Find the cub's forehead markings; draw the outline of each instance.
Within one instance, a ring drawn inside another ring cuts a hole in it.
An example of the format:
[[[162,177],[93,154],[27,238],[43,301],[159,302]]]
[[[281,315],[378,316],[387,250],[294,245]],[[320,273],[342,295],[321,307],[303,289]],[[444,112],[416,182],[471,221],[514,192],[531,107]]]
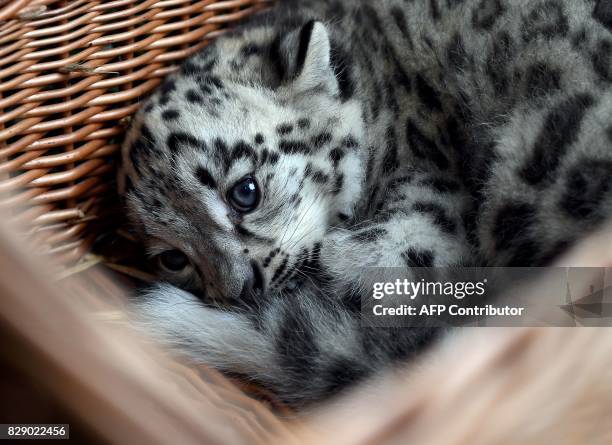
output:
[[[211,85],[220,90],[224,90],[225,86],[223,82],[219,77],[211,75],[207,75],[202,77],[198,79],[201,83],[207,85]]]
[[[188,60],[182,64],[180,71],[182,75],[189,76],[193,76],[198,75],[201,71],[201,67],[195,63],[194,62],[193,60]]]
[[[203,73],[209,72],[215,68],[219,61],[217,57],[217,49],[215,45],[210,45],[206,47],[192,58],[183,63],[181,67],[181,74],[188,76],[199,76]]]
[[[201,92],[205,95],[210,95],[214,92],[213,91],[210,85],[204,84],[200,84],[199,87]]]
[[[228,146],[226,142],[221,138],[217,136],[213,142],[215,149],[221,152],[228,152]]]
[[[172,121],[176,120],[180,117],[180,113],[178,110],[174,109],[165,109],[161,114],[162,119],[166,121]]]
[[[304,169],[304,178],[305,178],[309,177],[312,173],[313,167],[312,162],[308,162]]]
[[[259,157],[252,145],[241,139],[237,141],[230,147],[226,141],[219,137],[215,138],[209,146],[205,141],[185,132],[175,131],[169,134],[166,140],[167,147],[174,155],[178,155],[183,147],[191,147],[197,149],[218,165],[221,170],[226,174],[231,170],[235,163],[243,159],[249,159],[255,167],[258,163]]]
[[[344,184],[344,175],[345,174],[341,173],[336,176],[334,186],[333,193],[334,195],[338,195],[342,191]]]
[[[168,94],[175,90],[176,88],[176,83],[174,79],[170,78],[163,83],[163,84],[161,88],[161,94],[163,95]]]
[[[311,124],[310,119],[306,118],[302,118],[298,120],[297,124],[300,129],[304,130],[310,128]]]
[[[238,140],[230,150],[229,145],[219,137],[213,143],[216,152],[214,157],[221,162],[224,173],[227,174],[231,169],[235,163],[242,159],[248,159],[252,162],[253,166],[257,165],[258,157],[257,153],[250,144],[243,140]]]
[[[164,82],[162,86],[160,91],[161,93],[159,101],[160,106],[166,105],[170,99],[171,94],[176,90],[176,83],[174,79],[170,78]]]
[[[185,94],[185,97],[188,102],[195,104],[203,104],[204,102],[204,97],[199,92],[194,89],[188,89]]]
[[[269,152],[267,148],[264,148],[261,153],[261,155],[259,159],[259,163],[258,166],[261,167],[265,165],[268,160]]]
[[[205,186],[215,190],[217,189],[217,183],[209,171],[206,167],[199,166],[196,170],[195,174],[199,181]]]
[[[194,59],[187,61],[187,63],[183,65],[184,69],[186,65],[188,69],[184,71],[182,70],[184,75],[187,70],[189,75],[194,76],[200,75],[204,72],[208,72],[212,70],[217,64],[218,60],[216,58],[212,58],[208,62],[204,61],[204,65],[196,64]]]
[[[329,152],[328,156],[331,161],[332,161],[334,169],[338,168],[340,162],[345,155],[345,153],[341,148],[337,147],[335,147]]]
[[[275,152],[271,152],[269,159],[269,161],[272,165],[276,165],[278,162],[280,158],[280,157],[279,153]]]
[[[332,141],[333,135],[329,132],[322,132],[313,137],[312,142],[315,148],[319,149],[328,144]]]
[[[206,145],[204,141],[198,139],[194,136],[190,134],[183,132],[171,132],[167,138],[166,143],[171,152],[176,153],[179,151],[182,145],[190,146],[195,148],[199,148],[206,149]]]
[[[287,135],[293,132],[294,127],[293,124],[289,123],[285,123],[278,125],[276,130],[278,134],[282,136]]]
[[[311,178],[310,178],[313,182],[318,184],[322,184],[322,185],[327,183],[329,179],[329,176],[320,170],[315,170],[317,171],[314,171]]]
[[[239,140],[233,147],[231,156],[232,160],[236,160],[244,157],[248,157],[257,162],[258,156],[257,154],[251,145],[247,143],[243,140]]]
[[[286,154],[310,154],[310,147],[304,142],[300,140],[281,140],[279,144],[279,150]]]

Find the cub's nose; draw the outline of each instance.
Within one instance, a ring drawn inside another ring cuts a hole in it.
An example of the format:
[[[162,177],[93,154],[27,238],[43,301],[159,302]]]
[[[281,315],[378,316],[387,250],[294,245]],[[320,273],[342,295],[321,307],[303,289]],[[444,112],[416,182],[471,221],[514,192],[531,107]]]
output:
[[[250,266],[251,266],[245,278],[240,296],[240,301],[247,301],[251,299],[255,295],[263,291],[264,286],[263,279],[263,275],[259,266],[255,261],[251,261]]]

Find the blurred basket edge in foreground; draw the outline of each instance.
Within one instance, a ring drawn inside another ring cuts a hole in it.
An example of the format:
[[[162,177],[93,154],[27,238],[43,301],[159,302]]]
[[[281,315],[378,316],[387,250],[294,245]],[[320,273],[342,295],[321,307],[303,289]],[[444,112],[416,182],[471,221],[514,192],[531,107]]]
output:
[[[90,0],[27,0],[0,1],[0,207],[29,232],[39,249],[61,256],[64,265],[78,261],[119,212],[114,191],[116,154],[130,116],[137,110],[140,100],[155,88],[181,61],[201,48],[226,28],[269,4],[271,0],[167,0],[163,1],[139,0],[96,1]]]
[[[406,369],[385,375],[328,406],[292,422],[279,420],[263,405],[244,395],[217,373],[202,367],[186,367],[122,322],[121,288],[94,269],[59,281],[52,278],[40,258],[26,253],[26,245],[0,225],[0,358],[30,380],[36,392],[44,388],[69,416],[60,422],[83,426],[94,440],[85,443],[265,445],[371,445],[412,444],[445,445],[575,444],[604,445],[612,443],[612,424],[608,419],[612,406],[612,330],[607,328],[467,329],[459,331]],[[612,266],[612,234],[608,231],[583,244],[566,259],[568,265]],[[15,400],[3,393],[0,408],[27,405],[22,399]],[[26,410],[22,423],[31,422]]]

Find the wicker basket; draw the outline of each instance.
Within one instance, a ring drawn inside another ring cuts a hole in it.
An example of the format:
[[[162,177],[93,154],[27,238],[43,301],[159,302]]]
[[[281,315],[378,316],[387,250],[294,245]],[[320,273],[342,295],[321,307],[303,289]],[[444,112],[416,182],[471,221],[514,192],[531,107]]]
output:
[[[117,210],[114,192],[115,159],[125,127],[143,97],[156,87],[181,61],[204,46],[228,26],[265,6],[271,0],[164,0],[118,0],[114,1],[76,0],[0,1],[0,207],[26,228],[43,250],[59,255],[65,264],[79,260],[103,229],[111,223]]]
[[[111,322],[122,316],[120,289],[93,267],[64,281],[50,272],[49,265],[33,257],[3,224],[8,218],[28,229],[30,239],[68,265],[80,259],[101,232],[112,225],[118,212],[114,186],[115,158],[125,126],[138,104],[176,65],[236,21],[266,6],[270,0],[115,0],[0,0],[0,355],[31,380],[33,393],[45,389],[102,443],[178,443],[339,445],[415,443],[440,444],[612,444],[612,427],[608,419],[612,404],[612,333],[606,329],[510,330],[473,338],[463,333],[457,340],[432,351],[433,360],[415,367],[416,373],[390,375],[305,420],[303,425],[281,423],[269,411],[210,370],[187,368],[171,360],[156,349],[145,349],[138,337]],[[580,246],[565,262],[573,265],[612,266],[612,227]],[[14,411],[7,393],[3,395],[4,404]],[[14,405],[25,405],[20,397]]]

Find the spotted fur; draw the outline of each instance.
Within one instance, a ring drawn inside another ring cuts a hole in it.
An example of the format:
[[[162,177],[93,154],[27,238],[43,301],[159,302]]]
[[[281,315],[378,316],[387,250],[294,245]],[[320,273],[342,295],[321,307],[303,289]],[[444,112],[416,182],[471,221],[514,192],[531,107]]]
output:
[[[359,300],[369,284],[361,271],[364,266],[422,267],[476,265],[503,266],[536,266],[549,264],[571,244],[612,216],[612,9],[605,0],[432,0],[426,1],[284,0],[234,33],[221,38],[185,63],[179,73],[171,75],[138,113],[124,145],[125,194],[130,216],[152,256],[174,248],[187,254],[192,265],[180,273],[161,276],[176,287],[161,284],[138,304],[138,312],[160,336],[211,366],[256,380],[295,405],[319,400],[393,362],[410,357],[435,336],[431,330],[372,330],[359,327]],[[263,193],[256,211],[238,215],[228,203],[228,190],[245,175],[254,175]]]

